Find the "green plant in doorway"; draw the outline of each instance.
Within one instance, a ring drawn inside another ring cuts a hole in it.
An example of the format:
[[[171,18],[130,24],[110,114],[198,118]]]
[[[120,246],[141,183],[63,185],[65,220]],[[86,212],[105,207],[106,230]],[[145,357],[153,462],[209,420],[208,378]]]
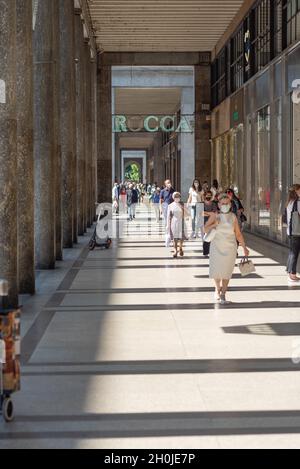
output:
[[[134,163],[129,165],[126,168],[125,175],[125,179],[128,180],[136,182],[140,182],[141,179],[140,166]]]

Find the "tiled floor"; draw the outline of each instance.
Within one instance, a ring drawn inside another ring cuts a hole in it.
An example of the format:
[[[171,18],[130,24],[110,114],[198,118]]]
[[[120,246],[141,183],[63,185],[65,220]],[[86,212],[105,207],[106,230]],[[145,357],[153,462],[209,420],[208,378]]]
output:
[[[283,263],[287,254],[283,248],[247,235],[258,273],[242,279],[237,268],[232,281],[229,296],[233,303],[224,307],[213,305],[213,286],[208,277],[208,260],[202,257],[200,240],[187,242],[185,259],[173,260],[169,248],[164,247],[162,228],[140,208],[137,220],[129,224],[121,220],[126,236],[114,243],[111,250],[88,252],[88,235],[81,239],[75,249],[65,251],[65,260],[53,272],[39,272],[37,296],[23,299],[23,344],[22,391],[14,396],[16,421],[8,425],[0,421],[0,448],[169,448],[300,447],[300,364],[295,364],[300,354],[300,288],[288,288]]]

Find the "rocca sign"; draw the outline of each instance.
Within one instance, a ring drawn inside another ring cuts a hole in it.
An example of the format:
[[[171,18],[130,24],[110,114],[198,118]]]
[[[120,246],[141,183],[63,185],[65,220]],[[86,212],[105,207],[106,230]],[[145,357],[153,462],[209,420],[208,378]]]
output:
[[[168,115],[164,116],[157,116],[153,115],[145,116],[135,116],[117,115],[113,115],[113,132],[119,133],[128,132],[149,132],[153,133],[158,132],[193,133],[194,129],[194,115],[181,115],[179,120],[177,116],[172,116]]]

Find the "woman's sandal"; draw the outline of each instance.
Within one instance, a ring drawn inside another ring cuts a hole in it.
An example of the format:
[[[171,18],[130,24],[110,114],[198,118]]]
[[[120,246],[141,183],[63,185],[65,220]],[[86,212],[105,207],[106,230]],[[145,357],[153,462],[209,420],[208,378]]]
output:
[[[184,255],[184,254],[183,250],[180,250],[180,256],[183,257]]]

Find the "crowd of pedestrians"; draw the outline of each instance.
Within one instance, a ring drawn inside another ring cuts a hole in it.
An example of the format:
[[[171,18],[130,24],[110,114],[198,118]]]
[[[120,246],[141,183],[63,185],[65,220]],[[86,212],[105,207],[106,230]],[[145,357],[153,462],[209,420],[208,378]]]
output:
[[[163,219],[165,230],[165,243],[167,247],[173,246],[173,258],[184,257],[184,242],[190,239],[200,238],[203,243],[203,256],[209,259],[209,277],[214,281],[215,289],[215,302],[223,304],[228,304],[226,295],[236,262],[239,246],[243,251],[243,255],[247,260],[249,253],[243,234],[243,229],[247,219],[242,203],[232,186],[224,190],[215,179],[211,186],[205,180],[202,185],[199,179],[192,181],[187,200],[182,200],[182,196],[173,186],[171,180],[167,179],[162,187],[155,184],[140,184],[129,182],[120,184],[116,183],[113,188],[113,205],[116,213],[127,210],[129,222],[136,218],[136,204],[145,202],[145,196],[148,203],[153,206],[157,224]],[[287,227],[287,233],[290,244],[290,249],[287,266],[288,280],[290,284],[300,285],[300,279],[297,275],[297,265],[300,253],[300,184],[295,184],[290,190],[283,220]],[[189,235],[188,225],[191,225],[191,234]]]

